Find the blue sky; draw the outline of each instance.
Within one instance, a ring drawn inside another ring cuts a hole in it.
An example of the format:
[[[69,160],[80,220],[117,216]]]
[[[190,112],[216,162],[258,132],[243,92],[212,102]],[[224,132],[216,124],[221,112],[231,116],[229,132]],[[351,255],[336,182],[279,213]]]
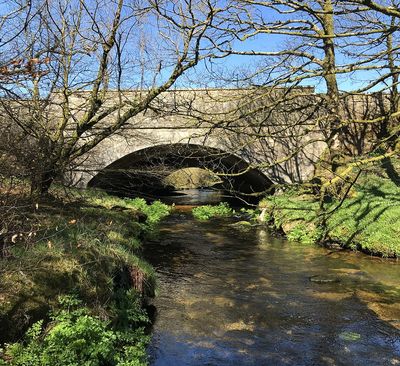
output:
[[[233,48],[240,51],[273,51],[284,50],[288,42],[294,42],[286,36],[269,34],[265,34],[247,40],[243,42],[238,41],[234,42]],[[380,61],[381,67],[377,70],[358,71],[344,74],[338,74],[337,79],[338,79],[339,87],[342,91],[352,91],[366,86],[372,80],[374,80],[388,71],[385,67],[386,61]],[[264,57],[238,56],[233,55],[223,59],[213,61],[213,69],[232,74],[233,75],[238,74],[243,68],[258,68],[260,63],[264,62],[268,59]],[[189,73],[192,80],[197,76],[198,80],[204,84],[210,83],[212,85],[218,86],[218,82],[213,82],[207,75],[206,69],[204,65],[200,65],[196,70]],[[317,92],[325,92],[325,85],[324,80],[320,77],[318,78],[308,79],[302,82],[301,85],[315,87]],[[345,65],[356,61],[338,48],[336,54],[336,61],[337,65]],[[272,13],[272,11],[263,9],[261,14],[267,19],[278,19],[277,15]],[[383,83],[369,89],[369,92],[374,92],[386,87]],[[322,51],[317,52],[315,47],[308,51],[319,57],[322,57]],[[307,38],[295,37],[295,42],[308,42]],[[356,51],[355,47],[349,47],[345,50],[352,51]],[[380,46],[378,43],[371,52],[375,52]],[[295,58],[292,62],[296,63],[300,60]],[[399,38],[396,32],[394,39]],[[369,45],[361,49],[365,51]],[[370,65],[377,66],[372,63],[371,61]],[[183,83],[180,80],[178,85]],[[296,17],[301,15],[295,15]]]
[[[232,55],[222,59],[217,59],[210,62],[201,62],[198,67],[187,72],[185,76],[176,82],[175,87],[199,87],[204,86],[215,87],[237,87],[235,80],[240,80],[241,76],[245,71],[257,70],[269,59],[264,57],[244,56]],[[142,24],[142,29],[136,29],[131,35],[130,44],[127,50],[131,53],[127,70],[124,76],[123,87],[131,88],[140,86],[141,68],[133,65],[141,57],[138,53],[138,47],[142,30],[151,41],[146,45],[145,66],[145,77],[148,86],[152,85],[155,70],[159,64],[166,65],[168,57],[162,45],[169,43],[156,35],[157,30],[156,23],[152,24]],[[285,49],[289,37],[279,35],[263,34],[240,43],[237,39],[233,44],[233,48],[239,51],[277,51]],[[376,71],[366,71],[349,74],[339,75],[338,78],[340,89],[344,91],[351,91],[367,84],[368,80],[375,79],[383,69]],[[300,85],[315,87],[317,92],[325,92],[325,85],[324,80],[320,77],[303,81]],[[168,77],[172,67],[166,67],[156,79],[158,83]],[[348,57],[338,52],[337,57],[337,64],[345,64],[352,60]],[[263,9],[262,14],[268,20],[278,17],[269,10]],[[258,78],[252,81],[256,84],[263,84],[266,80],[264,74]],[[95,59],[90,55],[80,61],[90,63]],[[226,80],[212,78],[217,74],[225,74]],[[78,82],[81,79],[88,80],[81,72],[77,77]],[[296,42],[305,41],[301,37],[297,37]],[[299,59],[293,58],[293,64],[299,63]],[[247,86],[247,82],[241,82],[238,86]],[[371,90],[377,90],[383,86],[379,85]],[[0,6],[4,4],[4,0],[0,0]],[[314,48],[308,52],[316,52]]]

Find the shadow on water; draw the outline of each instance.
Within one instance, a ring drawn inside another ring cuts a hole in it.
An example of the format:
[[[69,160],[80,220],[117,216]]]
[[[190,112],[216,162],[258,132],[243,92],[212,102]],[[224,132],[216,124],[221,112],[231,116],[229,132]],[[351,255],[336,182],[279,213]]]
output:
[[[239,230],[227,221],[201,223],[193,220],[190,215],[176,213],[162,224],[159,237],[148,242],[144,248],[146,258],[155,266],[159,280],[159,294],[154,303],[158,310],[149,352],[152,365],[400,365],[400,268],[397,262],[371,258],[361,254],[346,252],[334,252],[318,247],[306,247],[271,236],[264,228],[256,227]]]

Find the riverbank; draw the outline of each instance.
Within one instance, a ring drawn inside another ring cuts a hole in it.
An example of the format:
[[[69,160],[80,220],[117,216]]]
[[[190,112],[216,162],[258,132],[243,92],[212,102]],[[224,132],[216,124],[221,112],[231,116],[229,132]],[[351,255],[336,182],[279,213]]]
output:
[[[342,200],[335,198],[324,204],[324,217],[322,217],[318,198],[306,190],[301,188],[288,191],[265,198],[260,203],[260,207],[265,212],[263,220],[269,222],[275,230],[281,230],[289,240],[295,240],[307,244],[319,243],[325,245],[338,245],[342,247],[365,252],[371,254],[386,257],[400,257],[400,182],[385,175],[380,168],[363,173],[351,189],[348,196]],[[320,224],[325,221],[325,225]]]
[[[28,341],[10,346],[3,354],[3,365],[46,365],[82,363],[97,359],[113,365],[139,365],[144,362],[146,339],[142,327],[149,321],[142,307],[146,297],[154,294],[155,279],[152,267],[141,258],[141,241],[153,231],[158,221],[169,213],[169,207],[158,202],[148,205],[141,199],[128,200],[111,197],[100,192],[90,191],[53,192],[55,197],[37,203],[21,198],[14,201],[20,207],[19,214],[14,216],[13,231],[3,235],[3,256],[0,261],[0,315],[1,343],[17,341],[33,323],[40,320],[29,333]]]

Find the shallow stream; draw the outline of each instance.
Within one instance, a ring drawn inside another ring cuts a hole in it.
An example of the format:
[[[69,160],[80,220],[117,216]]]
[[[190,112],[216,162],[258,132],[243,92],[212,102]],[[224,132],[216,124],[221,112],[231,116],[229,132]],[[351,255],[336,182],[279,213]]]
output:
[[[195,221],[190,213],[176,212],[161,224],[159,237],[145,244],[145,256],[156,269],[159,280],[159,294],[153,302],[158,311],[149,352],[152,365],[388,365],[400,365],[400,263],[390,260],[373,258],[361,253],[338,251],[292,243],[273,235],[263,227],[240,228],[231,225],[233,220],[202,222]]]

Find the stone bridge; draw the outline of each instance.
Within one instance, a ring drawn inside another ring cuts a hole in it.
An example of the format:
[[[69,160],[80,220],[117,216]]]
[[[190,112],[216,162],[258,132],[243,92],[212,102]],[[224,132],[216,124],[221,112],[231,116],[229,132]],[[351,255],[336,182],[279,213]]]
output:
[[[239,191],[249,193],[267,189],[272,183],[299,182],[306,180],[312,176],[315,168],[314,164],[326,146],[324,142],[324,132],[316,122],[321,115],[321,99],[308,88],[300,88],[288,93],[285,90],[270,92],[241,89],[177,90],[167,92],[157,99],[146,112],[133,118],[123,130],[104,140],[80,161],[79,168],[73,171],[73,180],[81,186],[102,186],[106,181],[128,186],[144,178],[140,173],[147,172],[147,176],[156,180],[180,168],[187,167],[201,167],[216,173],[231,187]]]

